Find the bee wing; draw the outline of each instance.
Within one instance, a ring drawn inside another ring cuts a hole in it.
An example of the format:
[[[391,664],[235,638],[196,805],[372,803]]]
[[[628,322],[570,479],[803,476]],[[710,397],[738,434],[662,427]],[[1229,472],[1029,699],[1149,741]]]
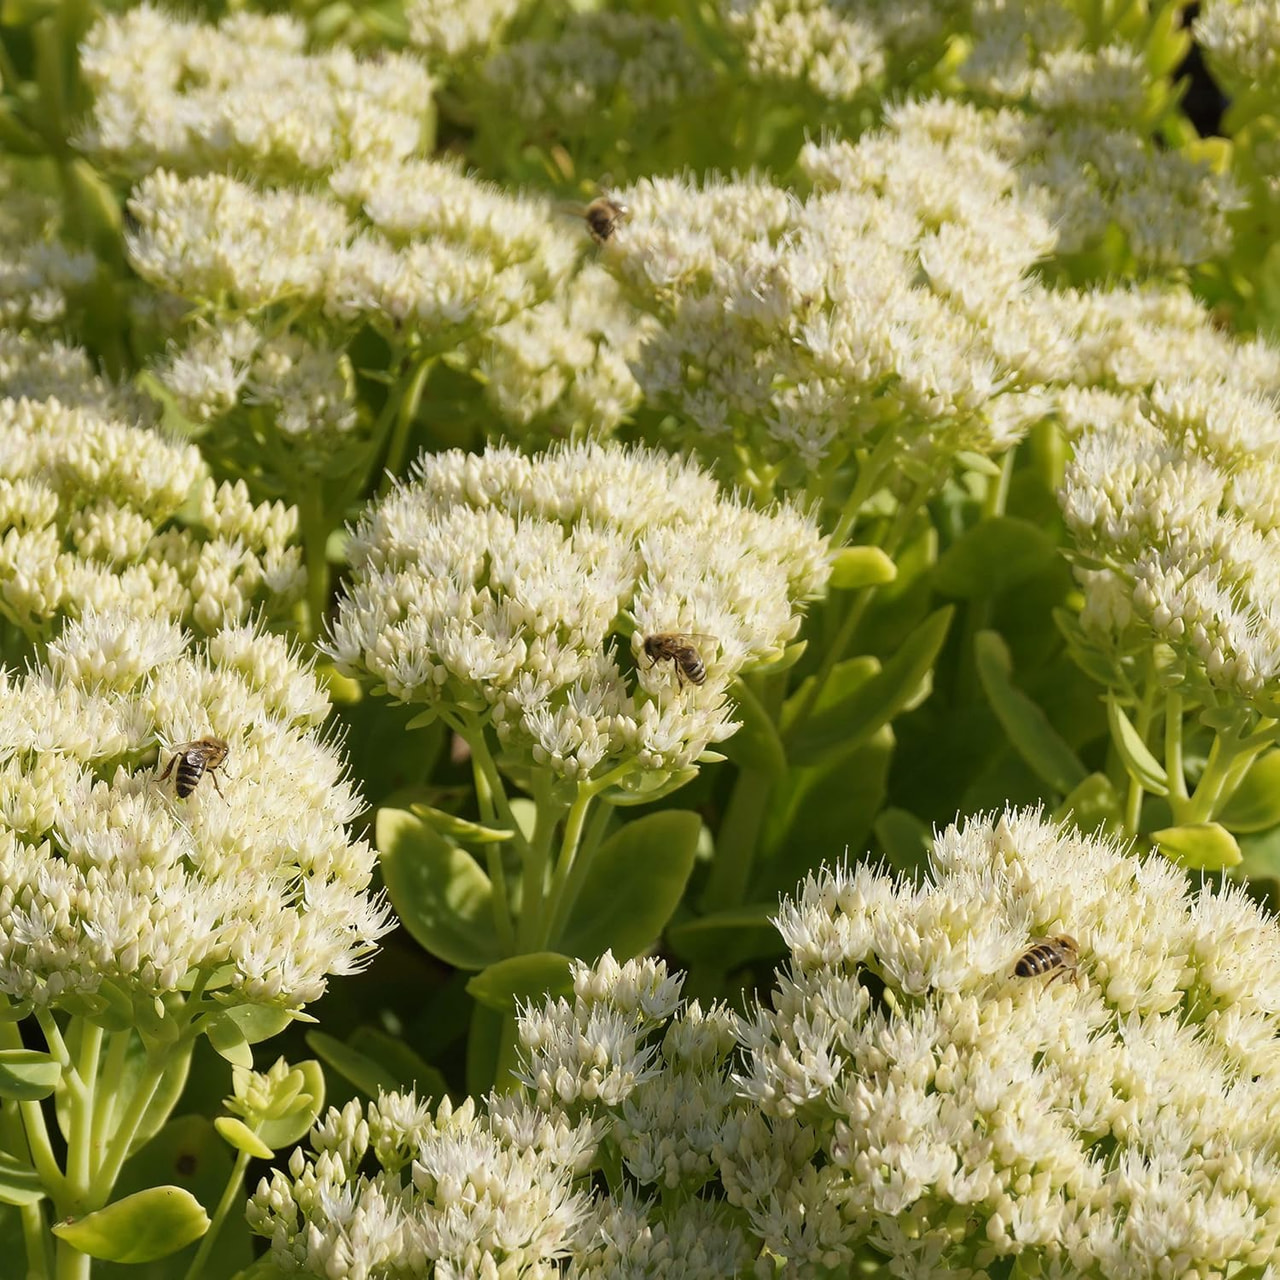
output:
[[[563,201],[557,201],[554,206],[557,212],[568,216],[572,216],[581,219],[585,219],[587,206],[579,202]]]

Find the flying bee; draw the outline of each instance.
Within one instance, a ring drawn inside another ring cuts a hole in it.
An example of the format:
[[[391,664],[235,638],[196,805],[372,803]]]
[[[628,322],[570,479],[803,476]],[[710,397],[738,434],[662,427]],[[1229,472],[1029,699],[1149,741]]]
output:
[[[706,667],[694,641],[716,639],[709,635],[661,632],[648,635],[643,641],[642,648],[651,668],[661,661],[671,660],[675,668],[678,685],[682,688],[685,679],[696,686],[701,686],[706,680]]]
[[[1079,946],[1074,938],[1066,933],[1035,941],[1015,962],[1014,973],[1017,977],[1028,978],[1048,973],[1051,974],[1047,986],[1068,973],[1078,982]]]
[[[206,772],[211,778],[220,797],[222,796],[216,772],[224,763],[229,753],[228,743],[220,738],[210,736],[178,744],[158,779],[163,783],[172,771],[175,779],[174,787],[177,796],[184,799],[191,795]]]
[[[583,219],[593,240],[598,244],[603,244],[613,236],[618,227],[628,219],[630,211],[627,206],[618,201],[606,196],[600,196],[585,206],[573,204],[568,204],[561,206],[565,211]]]

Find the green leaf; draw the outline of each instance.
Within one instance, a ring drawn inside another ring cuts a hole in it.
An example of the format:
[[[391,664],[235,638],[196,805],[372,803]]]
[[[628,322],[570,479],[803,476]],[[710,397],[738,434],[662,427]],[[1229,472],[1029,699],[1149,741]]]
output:
[[[940,556],[933,570],[933,585],[943,595],[965,599],[979,599],[1000,594],[1042,571],[1059,556],[1057,544],[1038,525],[1016,517],[1000,516],[984,520],[966,531]]]
[[[740,680],[734,686],[732,692],[737,703],[736,718],[741,721],[741,727],[722,744],[723,753],[741,767],[754,769],[776,778],[785,773],[787,765],[785,751],[776,726],[766,709],[746,683]]]
[[[37,1171],[27,1162],[8,1152],[0,1151],[0,1203],[19,1206],[33,1204],[44,1198],[46,1193]]]
[[[1191,870],[1221,870],[1238,865],[1242,860],[1242,853],[1234,837],[1217,822],[1205,822],[1171,827],[1152,832],[1151,839],[1169,859]]]
[[[557,944],[558,951],[592,961],[611,948],[620,962],[640,953],[658,937],[680,901],[694,863],[702,819],[696,812],[666,809],[629,822],[596,850],[573,910]]]
[[[448,1087],[442,1072],[428,1063],[403,1040],[392,1036],[376,1027],[362,1024],[352,1032],[347,1041],[349,1047],[379,1065],[396,1080],[400,1089],[413,1086],[421,1097],[428,1096],[440,1099],[448,1095]]]
[[[264,1144],[274,1151],[282,1150],[300,1140],[310,1129],[324,1108],[326,1093],[325,1079],[320,1063],[313,1059],[306,1059],[294,1065],[292,1071],[302,1074],[302,1085],[289,1106],[281,1115],[265,1117],[258,1126],[258,1136]]]
[[[979,678],[988,701],[1014,749],[1047,785],[1063,794],[1071,792],[1085,780],[1087,771],[1077,756],[1053,727],[1039,706],[1012,683],[1012,667],[1008,648],[999,634],[990,630],[979,632],[974,641],[975,661]]]
[[[399,1087],[399,1082],[392,1071],[368,1056],[334,1037],[321,1032],[311,1031],[305,1037],[308,1046],[330,1067],[368,1097],[376,1099],[380,1090],[391,1091]]]
[[[1158,796],[1166,796],[1169,792],[1167,772],[1150,750],[1114,697],[1107,697],[1108,724],[1113,743],[1127,770],[1148,792]]]
[[[874,546],[850,546],[842,548],[834,557],[829,585],[834,590],[853,590],[865,587],[882,585],[893,581],[897,575],[897,568],[893,561],[881,548]]]
[[[1102,831],[1119,830],[1122,819],[1122,800],[1110,778],[1102,773],[1096,772],[1089,775],[1069,793],[1053,815],[1054,821],[1070,821],[1082,831],[1090,833]]]
[[[474,844],[498,843],[509,839],[514,835],[513,830],[492,828],[425,804],[414,803],[409,806],[411,812],[431,825],[434,829],[447,838]]]
[[[810,713],[815,714],[842,702],[881,670],[880,659],[870,655],[861,655],[840,661],[833,667]],[[801,708],[806,705],[816,682],[816,676],[808,676],[784,704],[779,722],[784,734],[788,733]]]
[[[876,818],[873,829],[877,840],[889,864],[900,873],[913,875],[926,865],[927,857],[932,844],[932,833],[929,827],[912,813],[901,808],[887,808]]]
[[[21,1102],[35,1101],[51,1096],[61,1080],[61,1066],[47,1053],[26,1049],[0,1049],[0,1097]]]
[[[544,996],[572,995],[573,983],[570,974],[571,957],[555,952],[538,952],[507,958],[490,966],[469,980],[466,989],[481,1005],[505,1013],[514,1013],[520,1004],[539,1001]]]
[[[834,706],[815,714],[798,727],[788,743],[788,757],[794,765],[813,764],[834,751],[843,752],[868,738],[919,697],[945,640],[954,612],[952,605],[933,612],[906,639],[881,670]]]
[[[614,806],[623,807],[647,804],[660,800],[680,789],[697,776],[699,771],[696,767],[691,766],[668,774],[647,775],[642,785],[633,790],[621,785],[610,786],[600,793],[599,798]]]
[[[671,925],[667,930],[666,941],[672,953],[687,963],[712,963],[722,968],[733,968],[751,959],[781,954],[786,949],[771,918],[779,912],[777,902],[752,904],[726,909]]]
[[[205,1029],[210,1043],[217,1053],[233,1065],[252,1069],[253,1061],[252,1050],[239,1024],[224,1011],[206,1022]]]
[[[51,1229],[54,1234],[81,1252],[93,1258],[117,1262],[142,1263],[170,1255],[203,1236],[211,1224],[205,1210],[190,1192],[175,1186],[159,1186],[136,1193],[81,1218],[57,1223]]]
[[[276,1036],[291,1024],[294,1016],[291,1012],[274,1005],[237,1005],[226,1008],[225,1014],[240,1030],[245,1041],[252,1045]]]
[[[863,853],[876,816],[884,805],[890,767],[896,743],[893,729],[885,724],[872,737],[841,752],[832,752],[819,765],[791,770],[770,799],[761,835],[761,852],[747,895],[754,901],[766,901],[794,891],[797,882],[822,862]]]
[[[234,1149],[255,1158],[267,1160],[272,1158],[274,1153],[272,1148],[262,1141],[243,1121],[236,1117],[224,1116],[214,1120],[214,1126],[219,1135]]]
[[[447,841],[430,824],[408,811],[385,808],[378,810],[375,828],[382,872],[389,897],[406,929],[427,951],[457,968],[479,970],[501,958],[502,952],[493,924],[493,890],[489,878],[470,854]]]
[[[1270,750],[1255,761],[1216,817],[1230,832],[1243,834],[1264,831],[1280,823],[1280,750]]]

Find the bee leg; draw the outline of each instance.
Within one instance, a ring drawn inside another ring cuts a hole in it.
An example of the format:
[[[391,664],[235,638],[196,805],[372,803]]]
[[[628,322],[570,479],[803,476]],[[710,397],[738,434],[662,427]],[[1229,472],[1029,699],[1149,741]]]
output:
[[[683,675],[680,667],[678,663],[674,663],[675,671],[677,678],[678,689],[682,690],[684,685]]]
[[[179,758],[176,754],[171,756],[163,771],[159,774],[158,781],[163,782],[168,778]]]
[[[217,772],[213,770],[207,770],[208,774],[212,779],[215,788],[221,799],[225,801],[225,797],[221,791],[218,779]]]

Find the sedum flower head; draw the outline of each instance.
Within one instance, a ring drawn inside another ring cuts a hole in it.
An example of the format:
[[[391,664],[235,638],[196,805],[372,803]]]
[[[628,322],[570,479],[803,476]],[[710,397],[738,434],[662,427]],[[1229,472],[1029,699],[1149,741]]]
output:
[[[358,1280],[403,1280],[428,1275],[474,1280],[503,1276],[548,1280],[560,1274],[560,1260],[572,1252],[590,1220],[591,1196],[575,1184],[595,1145],[590,1125],[572,1126],[535,1115],[520,1104],[494,1097],[486,1108],[469,1099],[456,1109],[446,1098],[434,1109],[413,1094],[382,1094],[365,1111],[357,1101],[330,1111],[311,1133],[311,1155],[297,1148],[287,1169],[262,1180],[247,1207],[250,1228],[271,1241],[271,1259],[283,1270],[327,1279],[339,1275]]]
[[[511,761],[582,781],[608,773],[664,775],[688,769],[707,747],[734,732],[729,684],[743,668],[775,660],[799,628],[801,603],[822,591],[827,573],[826,544],[811,520],[789,506],[762,513],[723,493],[713,479],[689,462],[655,451],[584,442],[527,458],[511,448],[492,446],[479,456],[454,451],[420,458],[413,478],[369,511],[356,526],[349,546],[352,580],[333,627],[330,651],[344,672],[367,677],[400,701],[421,704],[465,733],[491,722]],[[688,634],[705,668],[703,680],[685,679],[673,662],[650,662],[643,641],[656,633]]]
[[[464,69],[468,60],[499,43],[509,27],[527,11],[534,7],[529,0],[407,0],[404,7],[412,43],[423,51],[434,66]],[[551,6],[538,6],[544,10]]]
[[[179,444],[156,431],[129,424],[92,404],[105,393],[90,382],[86,407],[69,407],[58,400],[0,399],[0,504],[5,532],[0,539],[0,616],[31,638],[45,633],[57,614],[123,609],[142,617],[159,616],[192,623],[206,631],[243,621],[264,605],[275,613],[288,608],[302,587],[300,552],[295,544],[297,512],[278,503],[254,505],[243,482],[215,484],[195,447]]]
[[[75,142],[81,151],[138,176],[162,166],[190,174],[239,166],[262,177],[290,179],[324,174],[355,157],[402,158],[419,151],[432,103],[432,82],[414,59],[395,54],[364,62],[343,47],[307,54],[304,24],[284,15],[231,14],[215,25],[185,20],[146,3],[126,12],[106,15],[92,28],[81,47],[81,69],[95,96],[93,111]]]
[[[73,999],[90,1006],[173,996],[197,980],[217,1004],[266,1003],[294,1009],[322,995],[329,975],[356,972],[390,925],[388,910],[368,891],[374,853],[346,830],[362,806],[336,750],[319,735],[329,703],[316,678],[282,640],[248,625],[225,630],[194,647],[175,621],[90,610],[51,639],[44,659],[23,674],[8,674],[0,719],[0,989],[12,998],[49,1007]],[[227,759],[197,777],[185,798],[160,774],[182,744],[211,736],[227,743]]]
[[[1184,873],[1159,856],[1135,857],[1126,848],[1049,823],[1033,810],[975,819],[937,836],[927,879],[915,885],[863,865],[811,875],[777,920],[791,954],[771,997],[744,1033],[742,1129],[726,1138],[721,1171],[728,1200],[746,1211],[768,1249],[801,1275],[848,1270],[859,1247],[870,1244],[895,1274],[939,1277],[1000,1268],[1008,1258],[1030,1274],[1117,1276],[1221,1273],[1236,1265],[1261,1268],[1280,1260],[1280,1159],[1272,1139],[1277,1111],[1280,927],[1237,886],[1190,890]],[[1064,933],[1079,942],[1080,981],[1015,976],[1014,964],[1031,940]]]
[[[505,193],[462,174],[455,166],[433,161],[399,163],[372,161],[346,165],[332,177],[333,196],[285,189],[264,191],[221,174],[186,178],[161,169],[142,180],[129,202],[138,227],[128,238],[134,268],[152,283],[214,312],[255,312],[279,303],[295,308],[298,327],[326,331],[372,323],[397,343],[416,333],[439,351],[500,322],[542,299],[573,264],[575,239],[556,223],[546,202]]]
[[[1053,247],[1054,234],[1033,201],[1022,194],[1014,167],[976,144],[882,131],[865,137],[826,169],[830,179],[804,202],[758,177],[709,181],[699,188],[683,177],[647,179],[620,193],[632,216],[607,244],[601,259],[661,325],[645,339],[633,368],[648,402],[673,413],[693,440],[732,467],[744,454],[752,461],[742,477],[766,493],[775,485],[822,487],[852,450],[884,440],[928,470],[945,470],[957,450],[1002,451],[1045,412],[1034,381],[1018,366],[1027,340],[1027,301],[1037,293],[1029,277],[1036,261]]]
[[[647,14],[612,11],[572,13],[552,40],[525,40],[504,47],[484,64],[478,89],[488,111],[499,111],[507,122],[513,119],[564,138],[597,132],[605,119],[626,120],[629,133],[647,133],[674,107],[707,92],[712,82],[710,70],[686,40],[677,21]]]
[[[486,401],[509,434],[523,441],[608,436],[638,405],[642,395],[628,363],[637,356],[648,320],[624,299],[616,282],[601,266],[590,262],[577,272],[552,297],[487,333],[474,361]]]
[[[1276,78],[1280,71],[1280,6],[1273,0],[1210,0],[1201,6],[1194,28],[1197,43],[1203,50],[1216,79],[1231,94],[1259,95],[1275,100]]]

